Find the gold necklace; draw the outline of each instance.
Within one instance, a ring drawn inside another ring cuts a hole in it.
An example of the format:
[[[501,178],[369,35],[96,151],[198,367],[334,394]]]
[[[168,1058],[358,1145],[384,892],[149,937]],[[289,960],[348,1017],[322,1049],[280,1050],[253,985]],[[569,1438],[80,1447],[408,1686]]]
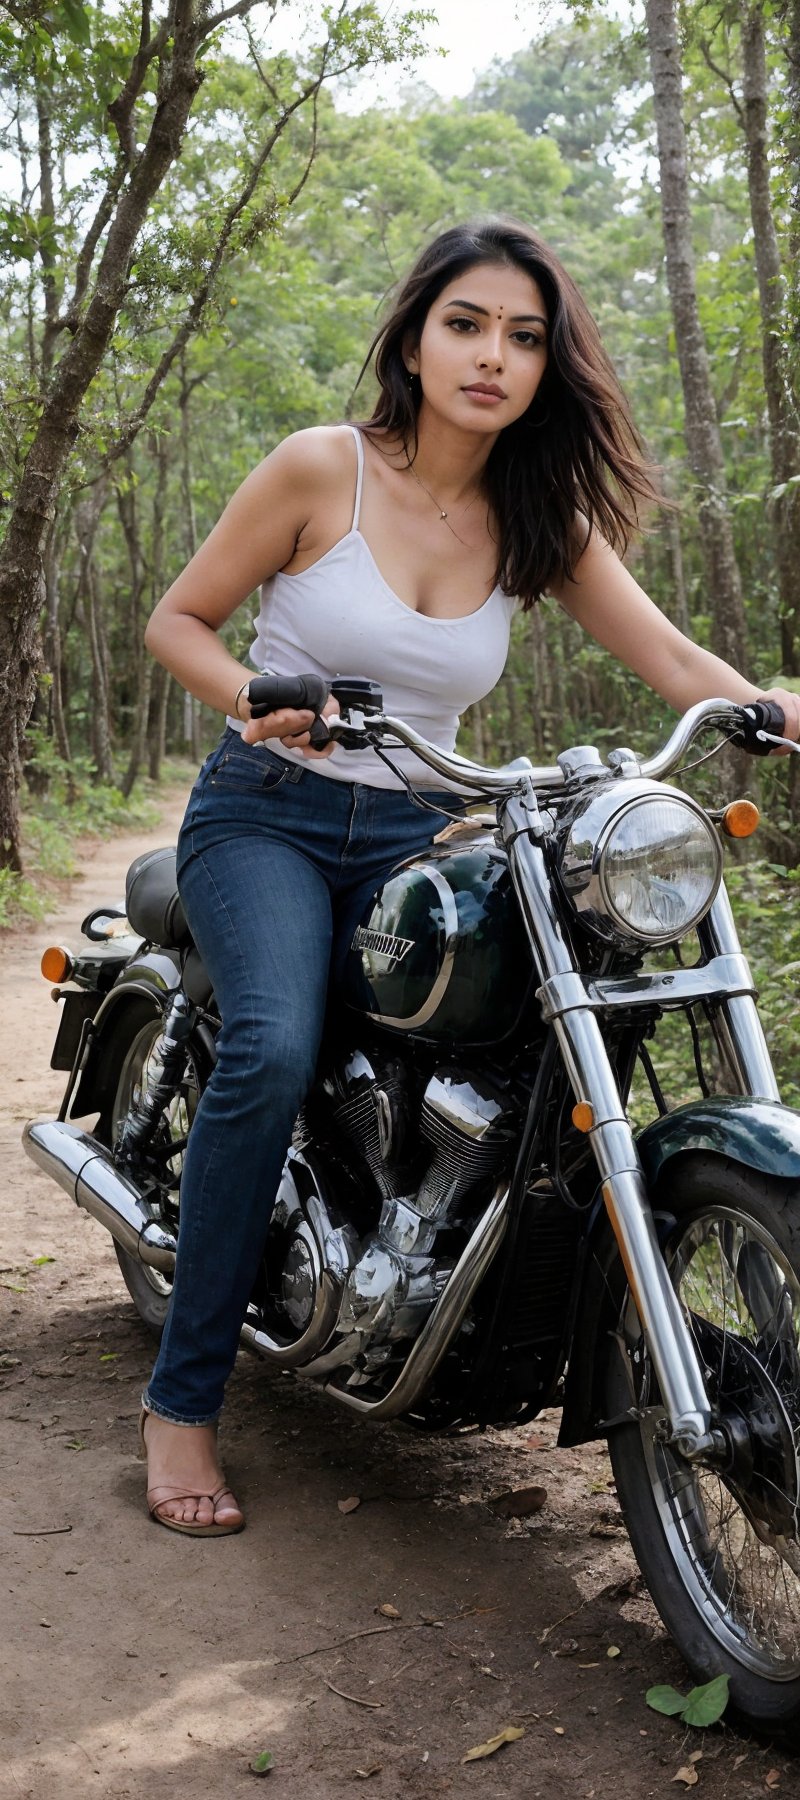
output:
[[[461,537],[450,522],[448,513],[441,505],[431,491],[418,475],[411,460],[407,458],[407,468],[419,486],[437,508],[441,520],[446,523],[453,536],[466,548],[474,548]],[[477,494],[464,510],[469,511],[479,497]]]

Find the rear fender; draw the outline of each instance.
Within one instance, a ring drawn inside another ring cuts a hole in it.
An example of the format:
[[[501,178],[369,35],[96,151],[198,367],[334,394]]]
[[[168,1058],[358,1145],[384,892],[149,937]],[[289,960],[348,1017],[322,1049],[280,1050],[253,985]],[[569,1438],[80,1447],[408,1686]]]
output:
[[[138,955],[127,964],[98,1010],[83,1053],[77,1088],[70,1103],[68,1117],[78,1119],[97,1112],[103,1115],[112,1104],[125,1055],[134,1036],[149,1019],[160,1017],[168,1001],[182,983],[179,954],[155,948]]]
[[[719,1096],[687,1104],[659,1118],[638,1135],[637,1144],[648,1187],[656,1207],[655,1218],[659,1236],[666,1240],[674,1221],[669,1209],[669,1174],[677,1159],[695,1151],[715,1155],[774,1178],[800,1182],[800,1115],[775,1102],[740,1096]],[[603,1420],[603,1390],[607,1343],[616,1330],[624,1290],[616,1244],[604,1210],[599,1207],[591,1227],[566,1381],[559,1444],[572,1445],[607,1434]]]

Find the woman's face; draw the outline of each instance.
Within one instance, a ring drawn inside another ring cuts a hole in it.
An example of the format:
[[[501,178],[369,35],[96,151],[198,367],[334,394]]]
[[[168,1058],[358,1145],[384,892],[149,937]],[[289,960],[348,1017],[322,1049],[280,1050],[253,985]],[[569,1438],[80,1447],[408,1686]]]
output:
[[[518,267],[494,263],[474,265],[445,287],[429,309],[418,345],[406,351],[406,368],[420,376],[424,410],[471,432],[495,434],[526,412],[543,376],[547,361],[547,311],[541,290],[534,279]]]

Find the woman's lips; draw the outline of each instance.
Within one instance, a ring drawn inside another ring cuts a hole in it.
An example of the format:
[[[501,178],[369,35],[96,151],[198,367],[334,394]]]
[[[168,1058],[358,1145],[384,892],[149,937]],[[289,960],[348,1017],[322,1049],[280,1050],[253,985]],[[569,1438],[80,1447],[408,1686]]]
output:
[[[463,391],[476,401],[486,405],[493,405],[501,403],[507,397],[502,391],[496,388],[475,385],[463,388]]]

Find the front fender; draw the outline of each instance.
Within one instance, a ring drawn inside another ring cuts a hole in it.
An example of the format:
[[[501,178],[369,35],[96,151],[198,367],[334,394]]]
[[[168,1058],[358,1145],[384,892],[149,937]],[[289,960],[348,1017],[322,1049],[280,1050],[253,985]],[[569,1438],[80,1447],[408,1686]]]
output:
[[[662,1177],[667,1164],[674,1156],[693,1151],[716,1154],[758,1172],[787,1180],[800,1180],[800,1115],[776,1102],[742,1096],[719,1096],[686,1104],[658,1118],[637,1136],[637,1145],[649,1189],[653,1192]]]
[[[638,1135],[636,1140],[660,1235],[670,1228],[668,1186],[664,1185],[671,1160],[690,1152],[711,1153],[777,1179],[800,1180],[800,1115],[779,1103],[742,1096],[721,1096],[693,1102],[658,1118]],[[559,1444],[571,1446],[605,1434],[602,1424],[602,1348],[617,1325],[620,1294],[618,1290],[619,1256],[605,1212],[598,1210],[592,1221],[574,1337],[570,1351]]]

